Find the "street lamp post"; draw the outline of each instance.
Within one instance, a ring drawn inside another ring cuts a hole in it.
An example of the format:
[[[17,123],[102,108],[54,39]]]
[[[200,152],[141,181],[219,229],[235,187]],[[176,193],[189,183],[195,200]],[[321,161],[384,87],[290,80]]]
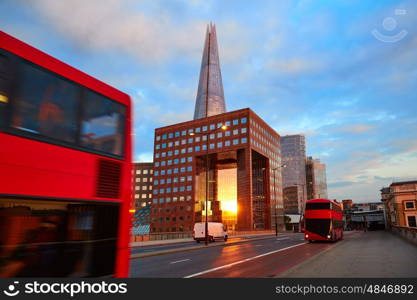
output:
[[[285,168],[286,166],[284,163],[283,165],[277,166],[277,167],[272,169],[274,176],[274,193],[275,203],[274,207],[275,213],[275,235],[278,236],[278,227],[277,220],[278,222],[277,213],[277,204],[276,185],[276,175],[275,173],[277,169],[281,168]]]
[[[209,142],[210,134],[217,131],[219,128],[223,130],[224,130],[228,129],[226,125],[222,125],[221,127],[213,129],[213,130],[207,132],[206,135],[206,179],[205,200],[205,245],[208,245],[208,199],[209,179]],[[197,135],[193,132],[188,135],[194,136]]]

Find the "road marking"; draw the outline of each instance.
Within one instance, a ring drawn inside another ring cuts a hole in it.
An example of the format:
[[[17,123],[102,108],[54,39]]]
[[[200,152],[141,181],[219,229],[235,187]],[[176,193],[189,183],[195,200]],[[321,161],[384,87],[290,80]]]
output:
[[[285,238],[280,238],[276,239],[277,241],[286,240],[290,238],[288,237],[283,237]]]
[[[260,244],[254,246],[257,246],[255,247],[264,246],[262,245],[258,245]]]
[[[191,259],[185,259],[181,260],[172,262],[169,263],[171,264],[175,264],[181,262],[189,261]]]
[[[242,260],[232,263],[214,268],[197,273],[186,276],[183,278],[190,278],[198,276],[211,272],[216,271],[221,269],[226,268],[239,264],[259,258],[265,256],[275,253],[279,252],[292,248],[302,245],[306,244],[308,243],[300,243],[295,245],[276,250],[262,254],[252,257]]]

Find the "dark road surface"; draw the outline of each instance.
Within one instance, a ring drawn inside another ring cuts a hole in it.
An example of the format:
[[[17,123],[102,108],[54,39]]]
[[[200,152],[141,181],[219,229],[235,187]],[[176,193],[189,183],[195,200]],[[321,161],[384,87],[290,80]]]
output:
[[[276,274],[277,266],[286,269],[301,259],[300,252],[306,253],[301,257],[309,257],[318,251],[333,245],[328,243],[322,244],[306,244],[303,238],[303,234],[296,233],[277,237],[273,236],[266,239],[249,241],[239,244],[223,245],[216,247],[202,248],[194,250],[140,258],[131,259],[130,277],[194,277],[198,276],[209,277],[270,277]],[[176,245],[152,247],[152,251],[161,250],[161,247],[182,247],[189,246],[190,242],[185,245]],[[310,250],[297,251],[297,247],[305,247],[310,246]],[[295,255],[291,253],[299,253]]]

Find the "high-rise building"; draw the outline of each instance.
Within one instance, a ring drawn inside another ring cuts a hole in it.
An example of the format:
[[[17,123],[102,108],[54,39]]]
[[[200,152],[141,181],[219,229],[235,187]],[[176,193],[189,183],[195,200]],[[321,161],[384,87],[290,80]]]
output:
[[[225,113],[226,109],[224,95],[218,50],[216,31],[215,25],[210,24],[207,28],[202,60],[195,108],[194,119],[198,119],[220,114]]]
[[[207,30],[196,102],[194,120],[155,129],[153,196],[151,214],[151,232],[191,231],[195,222],[213,221],[222,222],[227,225],[229,230],[238,230],[269,229],[274,227],[276,222],[281,230],[284,225],[282,196],[281,173],[272,171],[281,165],[279,138],[279,134],[248,108],[226,112],[217,45],[215,25],[210,25]]]
[[[204,222],[207,213],[208,221],[224,222],[231,230],[273,229],[277,220],[278,228],[283,228],[283,214],[282,189],[280,172],[271,171],[281,165],[278,134],[250,109],[246,108],[209,117],[155,129],[153,197],[151,216],[151,232],[191,231],[195,222]]]
[[[153,179],[153,162],[138,162],[133,164],[133,173],[134,171],[133,180],[133,194],[135,206],[135,213],[133,219],[133,228],[132,230],[134,235],[142,235],[149,234],[150,230],[150,212],[152,199]]]
[[[312,157],[308,157],[306,161],[306,174],[307,198],[308,200],[313,199],[322,198],[327,199],[328,197],[327,191],[326,168],[325,164],[318,159],[313,159]]]
[[[282,137],[281,138],[282,164],[286,166],[282,168],[283,192],[285,213],[292,214],[303,213],[303,208],[307,198],[306,183],[306,154],[305,137],[302,135],[287,135]]]

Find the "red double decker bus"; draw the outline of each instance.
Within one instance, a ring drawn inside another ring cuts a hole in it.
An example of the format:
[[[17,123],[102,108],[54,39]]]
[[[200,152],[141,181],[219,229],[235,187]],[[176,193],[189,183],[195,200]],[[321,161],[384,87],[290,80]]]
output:
[[[131,202],[131,103],[128,95],[0,31],[0,277],[98,277],[104,276],[127,277],[130,253],[129,244],[131,216],[130,212]]]
[[[304,231],[305,239],[309,241],[336,241],[343,238],[343,214],[340,205],[336,202],[326,199],[314,199],[306,202],[304,217]]]

